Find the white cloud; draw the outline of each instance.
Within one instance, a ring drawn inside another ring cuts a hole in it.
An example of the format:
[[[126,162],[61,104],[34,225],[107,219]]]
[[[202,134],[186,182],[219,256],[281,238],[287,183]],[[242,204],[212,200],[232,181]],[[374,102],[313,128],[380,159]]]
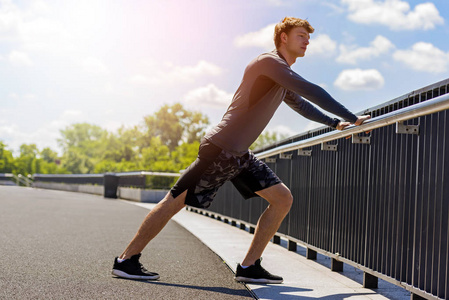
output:
[[[34,94],[29,93],[20,95],[14,92],[12,92],[8,94],[8,98],[17,101],[32,101],[37,99],[37,96]]]
[[[155,84],[159,82],[157,80],[153,81],[151,77],[145,76],[141,74],[136,74],[138,75],[133,75],[133,76],[129,78],[129,82],[135,85],[146,85]]]
[[[215,76],[221,74],[222,70],[220,67],[211,63],[202,60],[200,61],[199,61],[197,65],[193,66],[174,66],[173,69],[171,76],[175,76],[180,78],[184,78],[186,79],[191,77],[192,76],[199,77],[197,76],[208,75],[213,75]]]
[[[187,93],[184,97],[185,102],[191,105],[195,105],[205,107],[222,108],[226,108],[230,104],[233,97],[233,94],[223,91],[218,88],[213,84],[209,84],[209,85],[192,90]]]
[[[276,6],[281,6],[285,5],[284,1],[282,0],[266,0],[266,1],[269,5]]]
[[[363,70],[361,69],[351,69],[349,70],[345,70],[340,73],[334,83],[335,86],[343,90],[349,90],[347,91],[356,90],[373,90],[380,89],[384,84],[384,78],[378,70],[374,69]]]
[[[59,148],[57,144],[57,139],[60,138],[60,129],[64,128],[69,125],[80,120],[82,113],[81,111],[69,110],[65,111],[58,117],[52,121],[41,126],[32,131],[22,129],[16,124],[11,124],[0,126],[0,135],[5,144],[7,144],[8,148],[18,151],[18,150],[22,144],[36,144],[40,151],[45,147],[49,147],[57,152]]]
[[[357,23],[368,24],[379,24],[387,26],[393,30],[427,30],[435,28],[436,25],[440,25],[444,23],[444,19],[440,16],[439,12],[433,3],[429,2],[416,5],[412,11],[409,3],[401,0],[388,0],[384,1],[366,0],[342,0],[341,3],[347,5],[350,13],[348,17],[351,20]]]
[[[414,44],[411,49],[405,50],[397,50],[393,55],[394,59],[403,63],[410,68],[414,70],[432,73],[439,73],[446,72],[449,68],[449,52],[445,52],[439,49],[433,45],[429,43],[419,42]]]
[[[22,48],[28,51],[41,51],[53,53],[65,53],[71,51],[76,47],[73,41],[73,36],[67,32],[62,24],[54,19],[50,18],[51,7],[43,1],[35,1],[31,2],[26,9],[22,9],[11,1],[7,0],[2,0],[0,6],[0,40],[13,42],[18,44]]]
[[[17,7],[10,1],[0,1],[0,38],[2,39],[7,38],[11,38],[13,32],[17,31],[18,25],[21,21],[21,14]]]
[[[276,24],[271,24],[257,31],[245,34],[238,36],[234,39],[234,45],[241,48],[246,47],[258,47],[262,48],[266,50],[270,50],[274,49],[274,42],[273,38],[274,32],[274,28]]]
[[[32,66],[33,64],[27,53],[18,51],[13,51],[9,54],[8,59],[11,63],[12,64],[16,66]]]
[[[100,60],[96,58],[92,57],[88,57],[83,60],[82,65],[85,71],[92,74],[102,74],[107,73],[108,70],[105,64]]]
[[[129,78],[129,82],[136,85],[153,85],[168,84],[174,82],[192,82],[197,78],[204,76],[215,76],[220,75],[223,71],[219,66],[202,60],[193,66],[176,66],[170,63],[165,63],[161,64],[153,61],[146,63],[147,68],[143,74],[136,74]],[[147,73],[152,75],[146,75]]]
[[[319,55],[330,56],[334,54],[338,44],[327,35],[325,34],[321,34],[310,40],[310,44],[308,45],[307,54],[308,55]]]
[[[37,18],[20,24],[19,31],[19,36],[25,49],[32,51],[39,51],[51,53],[60,53],[64,54],[71,53],[76,49],[73,38],[70,33],[68,33],[60,23],[50,19],[41,18]]]
[[[395,47],[391,41],[384,37],[379,35],[371,42],[369,47],[362,47],[358,48],[348,47],[344,45],[340,45],[340,54],[335,61],[342,63],[355,64],[362,60],[368,60],[374,57],[377,57],[382,54],[387,53],[391,49]]]
[[[310,122],[309,121],[303,131],[305,132],[313,130],[324,126],[323,124],[317,122],[311,121]]]
[[[295,131],[289,127],[284,125],[277,125],[267,131],[271,132],[275,132],[285,136],[290,137],[295,135],[299,133]]]

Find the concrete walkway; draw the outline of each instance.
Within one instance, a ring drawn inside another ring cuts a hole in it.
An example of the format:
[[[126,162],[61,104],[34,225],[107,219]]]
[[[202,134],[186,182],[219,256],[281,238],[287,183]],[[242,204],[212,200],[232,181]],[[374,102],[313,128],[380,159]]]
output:
[[[259,299],[287,300],[312,299],[385,299],[410,300],[410,292],[379,279],[379,288],[375,290],[362,288],[363,273],[353,267],[345,265],[342,273],[332,272],[330,268],[331,260],[319,254],[316,262],[305,258],[305,249],[300,248],[296,253],[286,250],[286,241],[279,246],[270,242],[264,253],[262,265],[271,272],[284,277],[284,283],[280,285],[259,285],[249,284],[248,286]],[[183,210],[173,217],[177,223],[183,226],[223,259],[235,273],[237,263],[242,260],[250,244],[253,235],[243,230],[212,218],[188,211]],[[128,202],[133,205],[141,206],[151,209],[155,204]]]

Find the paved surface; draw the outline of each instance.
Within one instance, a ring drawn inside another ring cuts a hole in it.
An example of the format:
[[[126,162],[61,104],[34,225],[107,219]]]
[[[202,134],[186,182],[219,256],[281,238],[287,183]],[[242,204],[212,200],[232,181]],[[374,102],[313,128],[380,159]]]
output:
[[[161,233],[143,252],[141,262],[150,269],[161,274],[161,280],[156,282],[127,280],[115,278],[110,274],[114,257],[120,253],[132,237],[149,209],[129,204],[123,201],[105,199],[99,196],[66,192],[25,188],[0,186],[0,253],[1,257],[0,288],[0,299],[253,299],[244,285],[235,282],[231,271],[220,258],[194,236],[172,220]]]
[[[114,278],[110,274],[113,257],[119,254],[132,237],[146,214],[155,205],[117,200],[111,200],[98,196],[65,192],[0,186],[0,252],[2,256],[2,271],[0,275],[0,299],[253,299],[244,285],[234,282],[232,271],[244,256],[252,238],[252,234],[214,219],[184,210],[179,213],[144,251],[141,260],[146,267],[161,274],[161,279],[156,282],[126,280]],[[330,259],[318,254],[318,261],[306,260],[304,249],[299,247],[297,254],[286,250],[284,241],[284,247],[270,243],[264,253],[263,267],[284,277],[284,283],[280,285],[247,285],[258,299],[288,300],[299,299],[383,299],[410,300],[410,293],[383,281],[379,281],[379,288],[375,290],[362,288],[362,272],[345,264],[343,273],[330,272]]]
[[[247,285],[259,299],[282,300],[317,299],[335,300],[346,299],[383,299],[410,300],[410,293],[406,290],[379,279],[379,288],[374,290],[363,288],[363,272],[345,264],[343,273],[331,272],[330,267],[331,261],[328,257],[318,254],[318,259],[314,261],[305,258],[305,249],[298,247],[297,253],[286,250],[287,242],[283,240],[283,246],[269,243],[263,255],[262,265],[272,273],[283,276],[285,283],[278,285],[257,285],[253,284]],[[247,232],[211,218],[184,210],[182,210],[173,219],[190,231],[218,255],[235,271],[236,266],[244,257],[253,236]],[[153,204],[127,202],[152,209]]]

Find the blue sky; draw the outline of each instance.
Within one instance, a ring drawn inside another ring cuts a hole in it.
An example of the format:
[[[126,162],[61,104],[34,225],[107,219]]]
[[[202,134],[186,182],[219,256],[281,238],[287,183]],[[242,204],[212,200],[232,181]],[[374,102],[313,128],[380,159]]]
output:
[[[292,68],[303,77],[323,87],[335,98],[354,112],[377,105],[414,90],[449,77],[449,1],[351,0],[308,1],[304,0],[188,0],[140,1],[134,0],[82,0],[64,1],[48,0],[22,1],[0,0],[0,139],[16,152],[22,143],[36,143],[41,151],[45,146],[56,150],[60,130],[73,123],[86,122],[114,131],[121,126],[130,127],[141,123],[144,116],[154,113],[164,104],[179,102],[189,109],[198,110],[209,116],[212,124],[218,123],[240,82],[245,66],[258,54],[274,49],[272,34],[274,25],[288,15],[308,19],[315,29],[305,57],[297,60]],[[292,111],[287,105],[282,104],[266,129],[293,135],[321,125],[310,122]]]

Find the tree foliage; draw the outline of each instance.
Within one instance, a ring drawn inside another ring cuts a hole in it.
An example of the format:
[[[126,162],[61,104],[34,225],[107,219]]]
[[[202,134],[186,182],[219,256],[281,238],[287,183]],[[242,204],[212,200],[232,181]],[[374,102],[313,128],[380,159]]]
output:
[[[145,116],[141,124],[128,128],[122,126],[115,132],[110,132],[96,125],[87,123],[78,123],[72,124],[61,130],[58,142],[62,150],[62,155],[49,148],[45,148],[40,152],[35,144],[23,144],[20,148],[18,157],[14,157],[12,152],[8,150],[6,145],[0,141],[0,173],[12,173],[25,175],[37,173],[47,174],[68,173],[78,174],[137,171],[142,170],[160,172],[178,172],[189,166],[196,158],[200,141],[209,123],[208,117],[198,112],[186,110],[181,104],[177,103],[172,105],[163,105],[158,111],[151,115]],[[258,148],[277,141],[285,136],[275,132],[266,132],[252,145],[252,149]],[[173,181],[173,178],[156,179],[150,185],[159,186],[163,180]]]
[[[274,131],[264,131],[258,138],[250,147],[251,150],[254,150],[258,149],[271,145],[283,139],[287,138],[287,135]]]
[[[144,118],[145,124],[145,131],[144,136],[146,143],[150,142],[152,137],[159,137],[162,143],[168,147],[170,151],[172,151],[183,142],[186,143],[191,143],[200,139],[204,134],[205,128],[209,123],[208,117],[198,112],[192,112],[184,109],[182,105],[178,103],[171,106],[167,105],[162,106],[160,110],[153,115],[147,116]]]
[[[181,104],[164,105],[155,113],[144,118],[142,124],[127,128],[122,126],[114,134],[96,125],[87,123],[78,123],[72,124],[61,130],[58,143],[63,151],[62,156],[48,147],[40,151],[35,144],[23,144],[20,148],[19,156],[14,158],[11,151],[6,150],[6,145],[0,142],[0,172],[9,172],[26,175],[37,173],[69,173],[78,174],[135,171],[142,170],[162,172],[176,172],[187,167],[196,157],[200,138],[204,135],[205,129],[208,124],[208,118],[203,114],[186,110]]]

